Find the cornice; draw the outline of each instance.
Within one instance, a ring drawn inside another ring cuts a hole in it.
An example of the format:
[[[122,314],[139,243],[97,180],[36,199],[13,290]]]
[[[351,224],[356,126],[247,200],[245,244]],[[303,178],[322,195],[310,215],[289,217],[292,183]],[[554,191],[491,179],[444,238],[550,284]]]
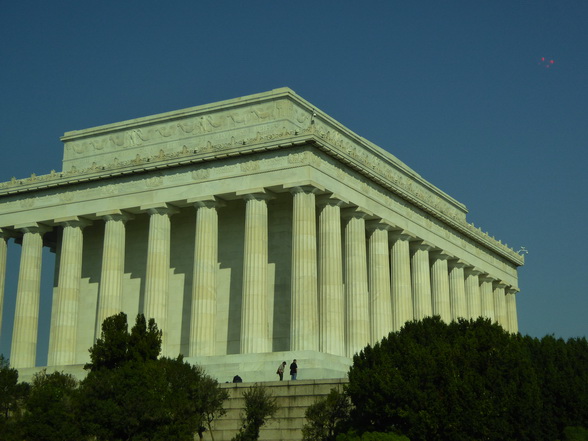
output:
[[[225,110],[236,109],[254,104],[261,104],[281,98],[299,99],[296,101],[304,101],[294,91],[286,87],[282,87],[269,91],[228,100],[167,112],[157,114],[99,126],[87,129],[68,131],[59,139],[63,142],[67,142],[130,129],[135,129],[163,122],[170,122],[197,116],[203,116]]]

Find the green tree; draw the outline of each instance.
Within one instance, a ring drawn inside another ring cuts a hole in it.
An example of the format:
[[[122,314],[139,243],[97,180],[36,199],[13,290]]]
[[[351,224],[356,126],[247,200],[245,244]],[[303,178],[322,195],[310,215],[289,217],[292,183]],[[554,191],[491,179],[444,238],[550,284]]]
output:
[[[550,336],[546,336],[541,339],[525,337],[524,340],[530,351],[540,384],[542,405],[541,414],[541,425],[543,438],[549,440],[561,438],[566,427],[571,426],[588,427],[588,344],[585,338],[573,338],[566,341]]]
[[[29,392],[30,386],[28,383],[18,382],[19,375],[17,370],[9,366],[9,361],[0,353],[0,429],[1,439],[4,441],[21,440],[21,436],[22,428],[20,424],[24,407],[24,402]]]
[[[152,319],[148,323],[140,314],[129,334],[125,314],[119,314],[105,320],[102,329],[102,336],[90,350],[91,363],[85,366],[90,372],[80,385],[80,415],[85,434],[95,437],[98,441],[141,440],[162,441],[172,439],[180,441],[193,440],[195,433],[201,434],[205,425],[210,425],[215,416],[222,414],[222,403],[227,396],[219,387],[217,382],[204,374],[201,368],[185,362],[181,356],[175,359],[158,358],[161,346],[161,333]]]
[[[229,396],[226,390],[220,388],[217,381],[209,376],[204,375],[199,384],[199,395],[203,401],[201,407],[203,410],[203,421],[210,434],[212,441],[214,441],[213,430],[213,423],[216,419],[221,417],[226,414],[226,409],[222,406]],[[199,435],[201,439],[203,439],[202,430],[199,430]]]
[[[354,407],[351,414],[351,425],[360,431],[393,432],[405,434],[412,440],[502,440],[506,439],[539,440],[541,400],[539,385],[528,348],[522,343],[522,338],[505,332],[501,327],[483,319],[473,321],[461,320],[448,325],[435,317],[408,323],[397,333],[392,333],[374,346],[369,346],[355,356],[349,375],[348,393]]]
[[[243,393],[245,404],[244,414],[242,417],[242,426],[237,434],[231,441],[257,441],[259,438],[259,433],[262,426],[266,423],[267,419],[274,416],[278,409],[275,397],[271,396],[265,387],[256,384],[256,385]]]
[[[77,391],[78,383],[73,376],[59,372],[48,374],[44,370],[37,373],[33,378],[30,391],[25,406],[26,411],[23,416],[21,424],[25,439],[32,441],[77,441],[81,439],[81,433],[77,418],[75,404],[75,395]]]
[[[228,393],[219,387],[217,381],[206,375],[200,367],[184,362],[181,355],[177,359],[163,358],[158,360],[166,381],[166,387],[161,392],[164,399],[164,405],[167,421],[158,432],[162,440],[179,439],[183,436],[191,436],[196,432],[202,440],[204,430],[208,429],[213,440],[212,423],[214,419],[224,414],[223,402],[228,398]]]
[[[305,413],[306,423],[302,429],[303,437],[303,441],[335,441],[337,434],[346,431],[340,426],[345,425],[348,419],[351,407],[349,399],[344,393],[336,389],[331,389],[330,393],[324,398],[319,400],[308,408]]]
[[[143,362],[147,360],[156,360],[161,350],[161,341],[162,331],[158,330],[155,320],[149,319],[148,325],[143,314],[138,315],[134,326],[129,334],[126,314],[122,312],[105,319],[103,323],[101,336],[89,350],[91,362],[85,365],[84,368],[91,371],[96,371],[102,369],[115,369],[130,361]]]

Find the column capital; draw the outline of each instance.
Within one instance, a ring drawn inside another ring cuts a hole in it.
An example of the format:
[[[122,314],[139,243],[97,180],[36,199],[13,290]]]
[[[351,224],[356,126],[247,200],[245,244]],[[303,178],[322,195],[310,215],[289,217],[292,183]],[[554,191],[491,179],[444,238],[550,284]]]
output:
[[[256,200],[260,201],[263,200],[267,201],[275,198],[275,195],[271,192],[262,187],[257,187],[259,188],[255,188],[239,191],[236,192],[236,196],[240,196],[243,200]]]
[[[110,220],[126,222],[133,219],[133,215],[125,211],[116,209],[117,210],[112,210],[101,212],[96,213],[96,216],[103,218],[106,221]]]
[[[404,241],[408,241],[413,240],[417,237],[411,233],[405,230],[392,230],[389,235],[390,240],[395,241],[401,240]]]
[[[187,199],[187,203],[192,204],[195,208],[199,208],[203,207],[208,208],[221,208],[226,206],[226,202],[218,197],[211,195],[207,196],[196,198]]]
[[[316,203],[319,207],[323,207],[328,205],[331,206],[335,206],[342,207],[349,204],[349,202],[338,194],[333,193],[326,195],[321,195],[316,198]]]
[[[491,276],[487,273],[481,273],[479,276],[479,278],[480,282],[484,282],[491,283],[495,282],[497,279]]]
[[[510,286],[505,289],[505,290],[507,294],[516,294],[520,291],[519,289],[515,287]]]
[[[355,218],[364,219],[368,217],[373,217],[373,213],[361,207],[350,207],[341,209],[341,214],[342,218],[347,219]]]
[[[493,283],[493,288],[496,289],[504,289],[508,286],[507,284],[500,280],[495,280]]]
[[[451,268],[464,268],[469,265],[468,264],[468,263],[461,259],[454,257],[448,259],[448,266]]]
[[[166,215],[170,216],[179,212],[178,208],[170,204],[166,203],[155,203],[153,204],[142,205],[140,208],[142,211],[146,211],[149,215],[155,214]]]
[[[394,227],[385,221],[381,219],[376,219],[374,220],[370,220],[366,221],[366,229],[371,232],[375,231],[376,230],[383,230],[390,231],[394,229]]]
[[[430,257],[436,260],[448,260],[452,258],[453,256],[446,252],[446,251],[438,249],[436,249],[431,252],[430,253]]]
[[[15,225],[15,229],[23,233],[37,233],[42,235],[52,230],[52,227],[44,224],[34,222],[34,223]]]
[[[87,219],[76,216],[67,217],[56,219],[54,219],[54,222],[64,227],[68,226],[73,227],[78,227],[82,229],[92,224],[92,221]]]
[[[287,189],[293,194],[301,192],[308,193],[312,193],[316,194],[320,192],[324,192],[325,188],[313,181],[305,181],[300,183],[292,184],[284,184],[282,188]]]
[[[430,243],[421,239],[417,238],[414,238],[416,239],[410,241],[410,247],[412,251],[422,250],[426,251],[430,251],[434,249],[434,246]]]
[[[464,269],[464,273],[467,275],[478,276],[483,274],[483,271],[475,267],[470,265],[466,265],[466,266]]]

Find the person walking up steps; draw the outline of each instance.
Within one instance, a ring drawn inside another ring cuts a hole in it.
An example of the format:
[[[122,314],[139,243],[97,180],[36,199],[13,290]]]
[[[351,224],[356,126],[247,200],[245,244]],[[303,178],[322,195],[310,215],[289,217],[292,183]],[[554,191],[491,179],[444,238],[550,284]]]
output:
[[[291,380],[296,380],[297,378],[297,371],[298,365],[297,367],[296,359],[294,359],[290,366],[290,370]]]
[[[283,380],[283,376],[286,364],[286,363],[284,360],[279,366],[276,373],[279,375],[279,376],[281,382]]]

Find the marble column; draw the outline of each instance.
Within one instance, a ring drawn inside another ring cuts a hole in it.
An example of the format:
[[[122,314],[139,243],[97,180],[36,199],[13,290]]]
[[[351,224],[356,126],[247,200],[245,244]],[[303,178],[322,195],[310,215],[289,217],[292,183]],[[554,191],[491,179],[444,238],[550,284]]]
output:
[[[5,288],[5,281],[7,258],[7,242],[9,237],[8,233],[4,229],[0,228],[0,337],[1,335],[2,324],[3,310],[3,304]]]
[[[486,274],[479,275],[480,285],[481,311],[481,317],[487,318],[493,323],[496,321],[495,314],[493,292],[492,286],[494,279]]]
[[[368,264],[369,278],[370,316],[371,332],[371,344],[378,342],[392,331],[392,316],[390,270],[390,261],[388,232],[390,226],[381,222],[368,222],[368,229],[371,233],[369,237],[369,266]]]
[[[516,303],[516,295],[519,290],[512,288],[508,288],[506,291],[506,308],[508,324],[508,330],[514,334],[518,333],[518,321]]]
[[[356,209],[346,209],[343,214],[348,220],[345,229],[345,269],[346,313],[345,320],[346,328],[346,348],[347,356],[351,357],[366,346],[370,341],[369,304],[367,262],[365,213]]]
[[[319,246],[318,250],[319,262],[319,308],[320,314],[319,327],[320,351],[336,355],[345,356],[345,334],[344,321],[345,307],[343,277],[341,210],[342,201],[335,198],[319,198],[318,204],[322,208],[319,215]]]
[[[58,366],[76,364],[76,341],[78,318],[78,312],[80,296],[80,285],[82,273],[83,239],[83,229],[91,222],[77,217],[55,220],[63,226],[63,230],[57,289],[55,291],[56,297],[53,302],[54,308],[52,316],[47,366]]]
[[[241,353],[263,353],[272,351],[269,331],[268,296],[268,214],[267,203],[268,195],[264,193],[246,194],[244,253],[243,284],[241,326]]]
[[[290,346],[292,351],[307,350],[317,351],[319,347],[318,286],[317,263],[317,245],[315,188],[309,186],[292,188],[293,200],[292,257],[291,284],[291,325]]]
[[[467,314],[467,306],[465,292],[464,263],[458,260],[449,260],[449,280],[450,302],[452,320],[456,321],[460,318],[466,318]]]
[[[178,211],[174,208],[164,204],[155,206],[140,208],[146,210],[150,216],[149,222],[148,249],[146,272],[144,314],[147,320],[153,318],[162,333],[162,355],[169,356],[167,347],[168,327],[167,323],[168,309],[170,262],[171,236],[171,216]]]
[[[433,316],[430,266],[429,251],[432,249],[430,245],[421,241],[411,242],[411,275],[413,299],[414,317],[415,320],[421,320],[426,317]]]
[[[196,215],[193,278],[189,352],[190,356],[210,356],[215,355],[215,347],[216,337],[215,333],[217,304],[217,282],[219,265],[218,260],[218,214],[217,209],[222,206],[221,202],[212,198],[209,200],[195,201]]]
[[[18,279],[17,294],[13,330],[10,364],[15,369],[34,367],[36,362],[37,337],[39,312],[41,273],[43,240],[43,235],[50,229],[37,223],[25,226],[17,226],[16,228],[23,232],[22,249]]]
[[[392,331],[398,331],[408,321],[412,321],[414,317],[411,282],[410,261],[410,253],[409,242],[411,236],[402,232],[391,232],[390,237],[392,242],[390,251],[391,269],[392,318]]]
[[[450,323],[452,319],[450,301],[449,285],[448,266],[448,260],[450,256],[440,251],[437,251],[430,253],[431,265],[431,276],[432,298],[433,314],[439,316],[446,323]]]
[[[493,292],[494,306],[495,316],[496,322],[502,326],[505,330],[509,330],[508,326],[506,306],[505,287],[507,286],[503,283],[499,282],[495,282],[493,285]]]
[[[100,338],[102,324],[105,319],[122,311],[123,281],[124,274],[125,252],[126,223],[131,217],[131,216],[119,210],[103,213],[97,214],[104,219],[105,223],[102,264],[97,313],[95,339]]]
[[[465,281],[465,291],[467,307],[467,319],[476,319],[480,317],[482,313],[479,275],[481,272],[471,267],[467,267],[464,269]]]

